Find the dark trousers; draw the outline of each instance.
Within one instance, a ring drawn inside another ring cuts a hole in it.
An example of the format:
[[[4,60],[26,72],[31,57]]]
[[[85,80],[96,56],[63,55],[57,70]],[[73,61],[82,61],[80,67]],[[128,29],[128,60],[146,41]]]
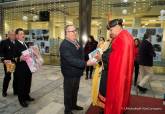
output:
[[[20,75],[19,73],[18,78],[18,98],[20,102],[25,101],[29,98],[30,89],[31,89],[32,74],[28,74]]]
[[[7,88],[8,90],[9,83],[11,79],[11,74],[12,73],[8,72],[7,71],[6,65],[4,65],[4,70],[5,74],[3,82],[3,87],[2,91],[3,93],[7,93]],[[13,90],[14,94],[17,94],[17,76],[15,75],[15,71],[13,74]]]
[[[86,77],[87,79],[89,75],[89,79],[90,78],[92,78],[93,68],[93,66],[87,66],[86,69]],[[90,73],[91,74],[89,74],[89,73]]]
[[[136,60],[134,63],[135,70],[134,83],[135,87],[137,85],[137,81],[139,72],[139,64]]]
[[[76,105],[77,101],[77,97],[79,88],[80,80],[80,78],[64,78],[64,101],[65,109],[65,113],[68,112],[69,112],[73,109],[71,108],[77,105],[77,103]]]

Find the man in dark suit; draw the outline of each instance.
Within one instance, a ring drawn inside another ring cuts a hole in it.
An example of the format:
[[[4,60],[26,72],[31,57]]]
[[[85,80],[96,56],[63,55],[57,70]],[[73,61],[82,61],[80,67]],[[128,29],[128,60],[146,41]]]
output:
[[[18,30],[17,28],[15,32],[16,36],[16,40],[17,39],[15,43],[16,47],[16,55],[18,58],[17,62],[16,63],[16,68],[15,72],[17,76],[18,80],[18,99],[20,103],[20,104],[22,107],[26,107],[28,106],[27,101],[34,101],[34,99],[30,97],[30,91],[32,78],[32,74],[27,64],[23,59],[22,52],[28,48],[25,43],[24,40],[25,36],[24,38],[24,32],[22,28],[18,28]]]
[[[142,91],[140,92],[145,93],[147,90],[147,88],[144,88],[144,85],[152,78],[153,74],[153,68],[152,70],[153,62],[153,58],[155,55],[155,53],[153,47],[151,43],[151,35],[149,33],[145,33],[144,36],[144,38],[141,44],[140,43],[139,52],[139,58],[138,56],[139,62],[138,60],[140,67],[140,74],[141,74],[143,78],[140,81],[137,87],[138,87],[139,91]]]
[[[76,28],[72,25],[68,25],[67,27],[66,25],[65,31],[66,37],[62,43],[60,47],[60,49],[61,71],[64,77],[64,101],[65,109],[64,113],[67,114],[73,114],[72,111],[73,110],[83,110],[83,107],[78,106],[77,103],[77,96],[79,88],[80,78],[83,74],[84,69],[86,65],[90,65],[97,64],[94,62],[89,60],[87,63],[84,61],[83,50],[79,43],[78,44],[76,33]]]
[[[6,65],[9,63],[14,63],[14,65],[16,61],[15,60],[15,32],[13,31],[9,31],[8,34],[8,38],[2,41],[1,41],[0,45],[1,61],[3,62],[4,66],[4,72],[5,74],[3,82],[2,96],[5,97],[7,96],[7,91],[9,84],[9,83],[11,79],[11,75],[12,73],[7,71],[7,69]],[[15,73],[13,73],[13,92],[15,96],[17,93],[17,79]]]

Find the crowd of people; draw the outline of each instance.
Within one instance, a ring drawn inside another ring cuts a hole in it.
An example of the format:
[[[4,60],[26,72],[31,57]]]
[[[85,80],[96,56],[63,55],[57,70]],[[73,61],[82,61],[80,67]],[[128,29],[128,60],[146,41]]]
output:
[[[132,35],[128,31],[123,29],[123,19],[115,19],[108,22],[107,29],[109,32],[109,38],[105,40],[103,37],[100,37],[99,42],[95,41],[93,36],[90,35],[88,40],[85,46],[83,52],[83,47],[79,43],[77,37],[76,38],[77,32],[75,26],[71,25],[67,26],[65,30],[66,36],[65,40],[62,43],[60,47],[61,64],[61,68],[64,79],[64,101],[65,109],[64,114],[73,114],[72,110],[83,110],[83,107],[78,106],[76,102],[77,100],[77,95],[79,87],[80,78],[83,74],[83,70],[87,69],[86,70],[86,75],[85,79],[92,78],[92,105],[99,106],[101,109],[100,114],[123,114],[129,106],[129,102],[133,73],[135,71],[134,81],[134,85],[141,93],[145,93],[148,89],[144,87],[147,81],[148,81],[152,78],[153,72],[152,68],[153,64],[153,58],[155,55],[151,42],[151,37],[150,33],[145,33],[142,41],[139,39],[134,39]],[[102,50],[93,57],[97,60],[89,59],[89,54],[97,50],[98,49]],[[85,58],[83,60],[83,53]]]
[[[130,94],[133,74],[134,69],[135,70],[134,85],[140,92],[144,93],[148,90],[143,86],[152,78],[153,72],[152,68],[153,64],[153,57],[155,54],[151,42],[151,36],[149,33],[145,33],[142,41],[138,39],[134,39],[132,35],[128,31],[123,29],[123,19],[116,19],[109,21],[106,27],[109,32],[109,38],[100,37],[98,43],[91,34],[84,48],[82,46],[78,41],[77,32],[77,28],[73,25],[67,25],[65,28],[65,38],[62,42],[60,46],[60,55],[61,71],[64,78],[63,86],[64,88],[64,114],[73,114],[72,110],[83,110],[83,108],[77,104],[77,99],[80,81],[84,71],[86,68],[86,75],[85,79],[92,79],[92,104],[100,107],[101,109],[100,114],[122,114],[127,110],[125,110],[129,105]],[[0,53],[1,59],[4,65],[5,76],[3,82],[2,96],[5,97],[7,96],[7,91],[11,77],[13,73],[13,93],[18,96],[19,103],[23,107],[28,107],[28,103],[35,100],[30,96],[30,92],[32,77],[32,73],[29,68],[26,62],[22,56],[22,52],[28,48],[24,40],[24,32],[22,28],[19,28],[14,31],[9,31],[7,39],[1,41],[0,46]],[[9,72],[7,66],[10,62],[15,65],[15,69],[13,72]],[[89,54],[97,49],[99,51],[94,55],[94,59],[89,58]],[[137,78],[142,77],[139,79]]]

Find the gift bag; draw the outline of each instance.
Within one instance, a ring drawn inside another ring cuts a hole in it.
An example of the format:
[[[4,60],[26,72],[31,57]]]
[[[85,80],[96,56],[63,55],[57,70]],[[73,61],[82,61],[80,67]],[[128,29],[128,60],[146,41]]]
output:
[[[9,63],[5,63],[7,71],[8,72],[13,73],[15,70],[15,64],[11,62]]]

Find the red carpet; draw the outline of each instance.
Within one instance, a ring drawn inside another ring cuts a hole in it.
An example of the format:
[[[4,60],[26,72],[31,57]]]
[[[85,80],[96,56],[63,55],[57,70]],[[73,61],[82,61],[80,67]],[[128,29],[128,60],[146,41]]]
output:
[[[148,97],[136,96],[131,96],[131,100],[129,108],[127,108],[127,110],[125,114],[165,114],[165,105],[163,105],[163,100],[161,99],[152,98]],[[99,114],[99,108],[97,107],[90,106],[86,113],[87,114]]]

